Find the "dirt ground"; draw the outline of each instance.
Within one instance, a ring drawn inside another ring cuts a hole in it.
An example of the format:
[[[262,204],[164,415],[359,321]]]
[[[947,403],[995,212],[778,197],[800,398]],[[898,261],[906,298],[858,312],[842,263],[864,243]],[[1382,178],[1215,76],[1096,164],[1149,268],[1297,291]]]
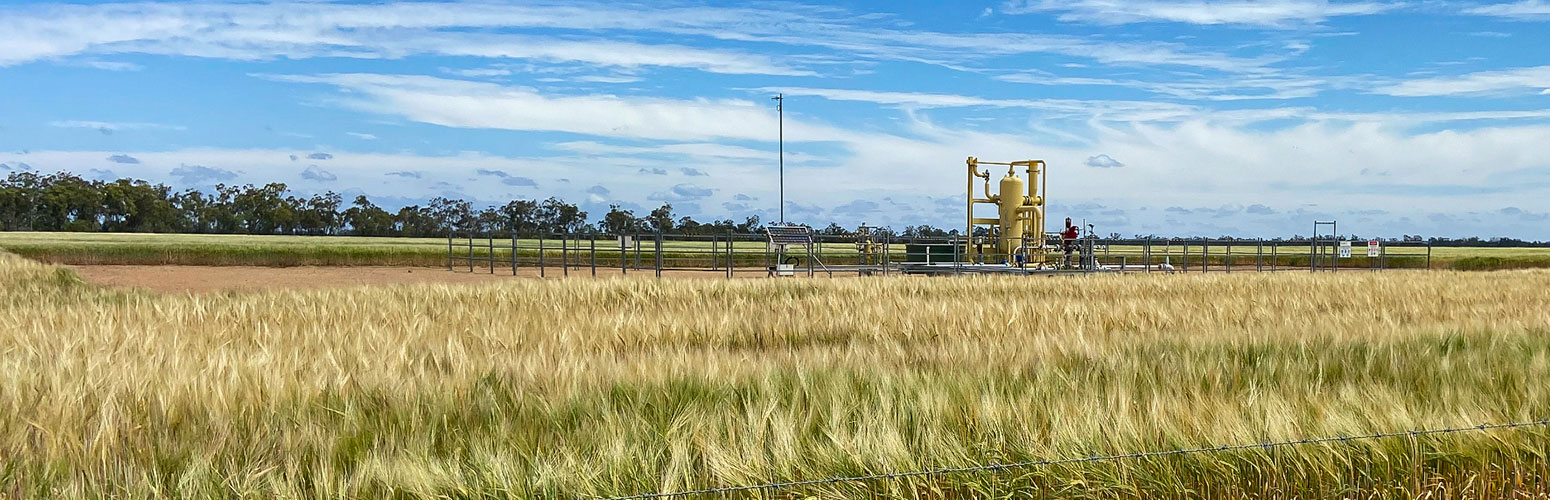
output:
[[[468,283],[540,277],[536,268],[521,268],[517,277],[512,276],[509,268],[496,268],[494,275],[484,268],[471,273],[465,268],[452,272],[442,268],[402,267],[261,267],[215,266],[127,265],[74,265],[70,267],[89,283],[105,286],[146,289],[163,292],[251,291],[273,289],[304,289],[411,283]],[[678,279],[726,279],[724,271],[664,271],[662,276]],[[587,267],[569,269],[569,278],[592,278],[592,270]],[[544,271],[545,279],[560,279],[566,277],[565,269],[550,267]],[[618,269],[599,268],[596,275],[600,278],[618,278],[621,274]],[[736,272],[736,278],[764,277],[766,273],[760,269]],[[628,277],[653,277],[654,272],[648,270],[627,272]]]

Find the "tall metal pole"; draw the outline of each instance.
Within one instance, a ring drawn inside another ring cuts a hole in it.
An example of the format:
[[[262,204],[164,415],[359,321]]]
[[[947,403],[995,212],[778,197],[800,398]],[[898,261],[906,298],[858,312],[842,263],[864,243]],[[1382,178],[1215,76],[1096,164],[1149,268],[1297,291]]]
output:
[[[784,215],[784,180],[783,157],[783,93],[779,93],[772,99],[777,101],[778,123],[778,141],[779,189],[779,200],[780,206],[779,211],[780,223],[785,226],[786,222]]]

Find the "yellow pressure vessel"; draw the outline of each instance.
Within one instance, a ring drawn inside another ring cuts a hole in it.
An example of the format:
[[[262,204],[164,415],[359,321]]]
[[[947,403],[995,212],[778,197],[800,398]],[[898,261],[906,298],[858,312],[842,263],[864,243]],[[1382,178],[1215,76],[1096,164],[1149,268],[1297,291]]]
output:
[[[1015,257],[1011,255],[1022,242],[1024,226],[1019,216],[1019,211],[1023,204],[1025,183],[1009,169],[1008,174],[999,181],[999,201],[1000,239],[998,247],[999,259],[1003,259],[1010,263],[1015,262]]]

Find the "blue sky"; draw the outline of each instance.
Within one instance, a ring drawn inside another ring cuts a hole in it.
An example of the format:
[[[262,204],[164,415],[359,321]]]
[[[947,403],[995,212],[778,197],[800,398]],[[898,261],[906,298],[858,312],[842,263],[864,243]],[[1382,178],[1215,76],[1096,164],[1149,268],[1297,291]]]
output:
[[[1480,2],[1427,0],[1414,2],[1025,0],[1006,2],[644,3],[7,3],[0,12],[0,170],[67,171],[98,178],[137,177],[185,188],[225,183],[283,182],[300,192],[366,193],[388,207],[445,195],[489,203],[554,196],[581,203],[597,217],[613,202],[642,212],[665,202],[700,218],[777,217],[775,92],[786,93],[787,218],[812,223],[961,226],[965,157],[1048,160],[1051,218],[1087,219],[1103,234],[1281,236],[1308,232],[1314,219],[1340,219],[1342,229],[1364,235],[1550,237],[1550,1]]]

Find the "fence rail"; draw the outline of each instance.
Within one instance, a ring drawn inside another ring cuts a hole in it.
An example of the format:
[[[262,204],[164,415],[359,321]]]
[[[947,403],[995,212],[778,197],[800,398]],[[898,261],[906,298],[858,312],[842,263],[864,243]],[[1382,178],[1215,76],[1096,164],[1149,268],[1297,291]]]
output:
[[[1465,427],[1405,430],[1349,436],[1331,436],[1279,441],[1273,441],[1154,451],[1076,457],[978,465],[972,466],[812,479],[804,480],[712,488],[674,492],[658,492],[609,497],[581,497],[581,500],[637,500],[678,498],[750,492],[769,492],[807,486],[887,480],[981,472],[997,472],[1019,469],[1178,456],[1258,449],[1264,450],[1338,442],[1345,443],[1400,437],[1418,438],[1428,436],[1532,427],[1550,427],[1550,419],[1497,424],[1481,424]]]
[[[545,278],[553,271],[568,277],[573,270],[589,273],[686,272],[716,272],[727,277],[767,275],[776,263],[795,263],[800,273],[890,274],[929,267],[932,274],[973,272],[989,265],[1035,266],[1072,271],[1161,272],[1179,273],[1253,271],[1340,271],[1432,268],[1432,246],[1425,242],[1384,242],[1371,257],[1362,244],[1348,257],[1339,256],[1339,240],[1187,239],[1082,239],[1065,246],[1058,238],[1044,241],[1045,261],[1025,263],[1015,256],[995,254],[987,238],[898,238],[883,234],[863,241],[853,236],[815,235],[811,257],[804,251],[786,251],[768,246],[764,234],[731,233],[696,235],[579,233],[554,233],[532,238],[497,238],[489,234],[462,233],[448,236],[446,262],[449,271],[465,265],[470,272],[508,270],[514,275],[529,267]]]

